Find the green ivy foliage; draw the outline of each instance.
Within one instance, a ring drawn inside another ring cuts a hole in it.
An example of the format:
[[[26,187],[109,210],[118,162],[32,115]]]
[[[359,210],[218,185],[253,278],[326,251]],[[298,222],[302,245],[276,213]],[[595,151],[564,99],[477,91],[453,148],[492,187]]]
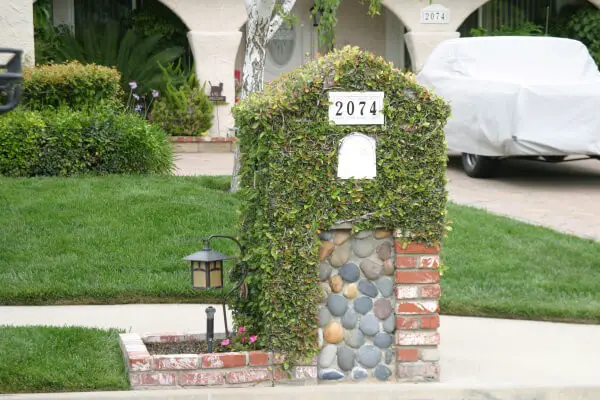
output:
[[[400,229],[412,239],[429,243],[440,243],[445,229],[447,192],[445,186],[446,147],[443,130],[451,109],[445,102],[417,84],[413,74],[400,72],[382,58],[354,47],[346,47],[307,64],[267,85],[264,91],[251,94],[234,108],[241,154],[241,240],[246,249],[246,260],[249,270],[246,280],[248,296],[234,300],[236,322],[259,334],[263,347],[285,352],[292,357],[308,356],[316,352],[317,307],[320,297],[319,281],[318,232],[342,221],[350,222],[355,230],[379,227]],[[336,126],[328,122],[328,95],[329,91],[385,91],[384,113],[387,123],[383,126]],[[341,180],[337,178],[337,152],[341,140],[355,130],[377,139],[377,178]],[[233,271],[234,278],[239,278],[239,271]]]
[[[592,4],[587,4],[582,6],[578,5],[567,6],[563,7],[553,28],[554,35],[578,40],[585,44],[597,64],[600,65],[600,10]]]

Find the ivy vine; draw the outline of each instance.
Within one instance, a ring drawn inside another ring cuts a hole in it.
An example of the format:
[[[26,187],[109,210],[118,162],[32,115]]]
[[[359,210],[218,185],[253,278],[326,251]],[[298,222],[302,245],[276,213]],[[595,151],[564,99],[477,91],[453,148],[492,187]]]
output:
[[[346,47],[313,61],[267,85],[264,91],[251,94],[234,108],[241,154],[241,240],[247,250],[246,260],[251,269],[246,281],[249,295],[234,302],[235,321],[258,333],[262,346],[285,353],[294,360],[317,352],[317,305],[320,299],[319,284],[318,232],[342,220],[351,221],[355,230],[379,227],[402,230],[412,240],[438,245],[444,234],[447,194],[445,187],[446,150],[443,129],[451,110],[444,101],[417,84],[413,74],[400,72],[382,58],[354,47]],[[329,91],[384,91],[385,126],[345,126],[329,124],[328,116],[328,95]],[[373,179],[337,179],[337,151],[341,140],[353,131],[359,131],[376,139],[377,177]]]

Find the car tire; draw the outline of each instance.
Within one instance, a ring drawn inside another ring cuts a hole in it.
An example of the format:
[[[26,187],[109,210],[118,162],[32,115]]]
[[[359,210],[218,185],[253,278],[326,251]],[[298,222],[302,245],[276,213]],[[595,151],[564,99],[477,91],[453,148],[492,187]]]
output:
[[[564,161],[564,158],[565,160],[566,156],[542,156],[545,161],[547,162],[556,163]]]
[[[462,153],[462,162],[463,168],[465,172],[469,177],[476,178],[488,178],[494,175],[497,170],[499,160],[495,158],[472,154],[466,153]]]

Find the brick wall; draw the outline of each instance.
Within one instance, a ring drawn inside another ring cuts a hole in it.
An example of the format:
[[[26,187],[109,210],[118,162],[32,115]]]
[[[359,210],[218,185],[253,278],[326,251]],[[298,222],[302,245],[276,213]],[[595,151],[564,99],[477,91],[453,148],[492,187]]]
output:
[[[162,388],[177,388],[207,386],[234,387],[245,386],[270,386],[274,384],[287,382],[306,383],[316,382],[317,373],[316,360],[312,361],[314,365],[298,366],[284,372],[282,365],[284,361],[282,356],[273,353],[260,351],[202,354],[150,355],[145,343],[178,342],[197,340],[204,340],[204,334],[163,334],[142,336],[132,333],[120,335],[121,348],[129,374],[130,383],[133,389]]]
[[[395,255],[396,333],[395,341],[396,347],[396,376],[398,382],[438,381],[440,376],[438,344],[441,340],[438,332],[439,322],[440,275],[439,271],[440,261],[440,248],[427,246],[421,243],[405,243],[402,237],[395,236]]]

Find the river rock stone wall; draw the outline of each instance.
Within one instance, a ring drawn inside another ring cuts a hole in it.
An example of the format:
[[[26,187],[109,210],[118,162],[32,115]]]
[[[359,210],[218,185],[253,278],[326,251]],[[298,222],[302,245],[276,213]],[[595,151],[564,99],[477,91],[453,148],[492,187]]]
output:
[[[381,382],[394,380],[395,366],[394,333],[395,327],[394,264],[393,260],[394,244],[392,232],[384,230],[364,231],[352,234],[350,229],[339,228],[320,233],[320,284],[322,292],[322,299],[319,309],[319,337],[321,349],[318,359],[318,378],[322,381],[359,381],[372,380]]]

